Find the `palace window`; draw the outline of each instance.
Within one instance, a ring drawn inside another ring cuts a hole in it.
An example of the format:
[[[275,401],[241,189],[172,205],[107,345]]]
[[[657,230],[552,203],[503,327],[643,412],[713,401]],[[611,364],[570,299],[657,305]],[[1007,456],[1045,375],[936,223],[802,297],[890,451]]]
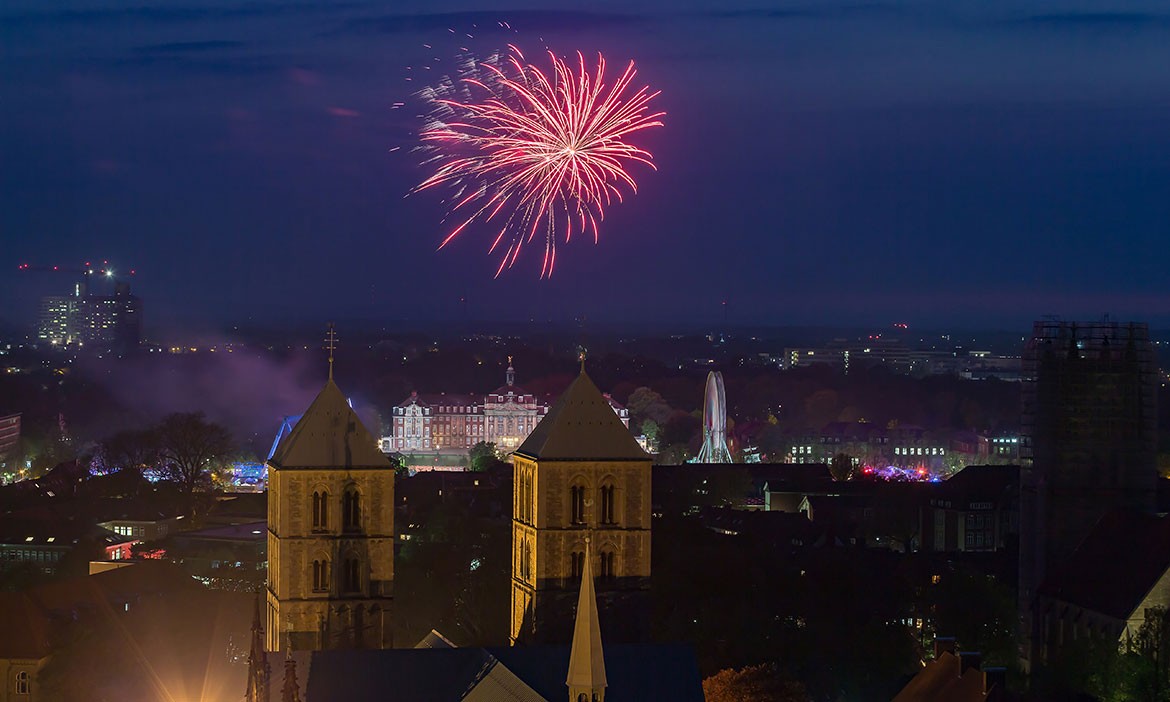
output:
[[[322,531],[328,529],[328,493],[324,491],[315,491],[312,496],[312,527],[313,531]]]
[[[343,527],[345,531],[360,531],[361,527],[360,496],[356,490],[351,488],[346,491],[343,498]]]
[[[570,491],[571,521],[574,524],[581,524],[585,523],[585,488],[582,486],[573,486]]]
[[[31,693],[31,683],[30,674],[26,671],[18,671],[15,677],[15,694],[27,695]]]
[[[327,560],[313,560],[313,592],[328,592],[329,588],[329,577],[328,572],[329,568],[329,564]]]
[[[571,565],[570,572],[571,578],[579,580],[582,576],[584,567],[584,562],[585,556],[584,552],[575,551],[571,553]]]
[[[610,525],[616,524],[615,515],[615,486],[611,485],[604,485],[600,491],[600,520],[602,524]]]

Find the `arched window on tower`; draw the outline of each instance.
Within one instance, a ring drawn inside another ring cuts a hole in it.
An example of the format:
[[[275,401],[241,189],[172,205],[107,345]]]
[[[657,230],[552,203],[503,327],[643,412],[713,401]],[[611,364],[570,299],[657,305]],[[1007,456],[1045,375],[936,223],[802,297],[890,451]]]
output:
[[[615,495],[615,486],[611,484],[601,486],[600,493],[600,520],[602,524],[609,525],[616,524]]]
[[[616,577],[615,562],[616,564],[615,553],[611,550],[603,550],[600,554],[600,566],[599,570],[601,579],[611,579]]]
[[[359,559],[351,557],[346,559],[344,563],[344,591],[348,593],[361,592],[361,563]]]
[[[324,559],[313,560],[313,592],[329,592],[329,561]]]
[[[584,566],[585,552],[575,551],[571,553],[571,563],[570,574],[572,579],[578,580],[582,577]]]
[[[328,493],[323,490],[319,490],[313,492],[312,499],[312,531],[326,531],[328,528]]]
[[[571,487],[570,494],[571,520],[572,524],[585,524],[585,487],[576,485]]]
[[[361,519],[360,496],[356,489],[350,488],[344,493],[343,500],[343,530],[350,532],[361,531]]]

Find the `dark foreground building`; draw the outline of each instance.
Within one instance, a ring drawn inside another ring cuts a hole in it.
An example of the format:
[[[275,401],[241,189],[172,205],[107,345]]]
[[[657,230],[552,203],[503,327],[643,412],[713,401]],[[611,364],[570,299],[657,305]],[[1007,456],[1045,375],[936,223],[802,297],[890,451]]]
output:
[[[1020,601],[1021,625],[1021,662],[1026,671],[1043,664],[1036,596],[1048,573],[1069,558],[1102,517],[1114,509],[1143,513],[1154,512],[1156,493],[1156,360],[1146,324],[1109,322],[1085,323],[1047,321],[1037,322],[1025,349],[1021,448]]]

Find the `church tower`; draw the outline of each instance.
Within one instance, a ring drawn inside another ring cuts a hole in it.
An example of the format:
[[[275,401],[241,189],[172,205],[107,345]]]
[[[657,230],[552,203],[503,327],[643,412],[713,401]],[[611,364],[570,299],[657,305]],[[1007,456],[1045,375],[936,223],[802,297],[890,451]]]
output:
[[[651,462],[584,369],[514,454],[513,557],[510,641],[514,643],[567,642],[572,632],[574,595],[586,569],[586,553],[590,553],[590,570],[597,575],[596,588],[607,630],[618,639],[638,639],[642,633],[650,571],[651,525]],[[592,549],[585,547],[591,537]]]
[[[332,355],[329,378],[323,389],[268,461],[268,508],[267,647],[268,651],[352,648],[390,648],[392,637],[394,470],[332,379]]]

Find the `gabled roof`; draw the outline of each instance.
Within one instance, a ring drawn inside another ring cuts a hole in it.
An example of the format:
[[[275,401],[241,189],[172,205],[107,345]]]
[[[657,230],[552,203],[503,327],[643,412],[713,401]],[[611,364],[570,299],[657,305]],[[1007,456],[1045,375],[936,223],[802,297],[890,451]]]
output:
[[[615,413],[608,401],[589,377],[583,370],[516,451],[516,455],[536,460],[630,460],[647,461],[651,458],[640,446]]]
[[[269,460],[269,464],[280,469],[301,468],[391,468],[389,461],[380,451],[377,443],[358,418],[333,380],[329,380],[291,432],[279,445]]]
[[[1040,589],[1042,595],[1056,599],[1118,619],[1128,619],[1141,604],[1154,586],[1170,569],[1170,518],[1153,516],[1117,510],[1106,514],[1067,560],[1051,569]]]
[[[314,651],[294,653],[304,701],[343,699],[350,702],[451,702],[459,700],[505,702],[526,702],[535,698],[556,702],[567,699],[566,677],[570,652],[568,646],[517,646],[500,648],[458,648]],[[674,702],[702,702],[703,695],[697,662],[690,647],[672,644],[611,645],[606,702],[643,702],[647,700],[670,700]],[[273,676],[270,690],[280,690],[284,653],[268,653]]]
[[[462,697],[461,702],[549,702],[526,684],[503,664],[493,657],[487,668],[469,691]]]
[[[893,702],[983,702],[986,698],[984,690],[985,681],[983,673],[978,667],[970,667],[960,675],[960,658],[949,652],[944,652],[936,659],[928,664],[894,697]]]

